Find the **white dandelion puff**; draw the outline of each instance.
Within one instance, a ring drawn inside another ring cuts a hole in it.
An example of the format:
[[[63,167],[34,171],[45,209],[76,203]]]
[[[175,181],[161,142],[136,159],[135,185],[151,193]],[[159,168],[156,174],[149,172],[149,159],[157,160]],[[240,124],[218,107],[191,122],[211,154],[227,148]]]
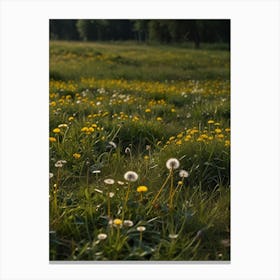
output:
[[[123,223],[124,226],[128,227],[132,227],[134,225],[133,221],[129,220],[124,220]]]
[[[55,167],[60,168],[62,168],[65,163],[66,165],[67,161],[65,160],[59,160],[55,163]]]
[[[107,234],[103,233],[99,233],[101,234],[98,234],[97,238],[99,239],[97,240],[105,240],[107,238]]]
[[[136,172],[132,171],[128,171],[124,174],[124,178],[126,181],[133,182],[137,181],[138,177],[138,174]]]
[[[142,232],[146,230],[146,227],[142,226],[138,226],[137,229],[137,231]]]
[[[186,178],[190,175],[189,174],[186,170],[180,170],[179,172],[179,176],[182,178]]]
[[[108,196],[111,198],[113,198],[115,194],[116,193],[110,192],[109,192]]]
[[[171,170],[171,169],[173,170],[179,168],[180,164],[178,160],[175,158],[171,158],[169,159],[168,159],[166,163],[166,167]]]
[[[104,182],[105,184],[112,185],[115,183],[114,179],[105,179]]]

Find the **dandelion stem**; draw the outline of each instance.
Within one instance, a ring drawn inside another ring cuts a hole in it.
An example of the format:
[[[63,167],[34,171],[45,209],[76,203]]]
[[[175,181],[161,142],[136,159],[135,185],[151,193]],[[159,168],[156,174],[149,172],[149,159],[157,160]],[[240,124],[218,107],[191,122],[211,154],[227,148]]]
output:
[[[126,205],[128,200],[130,189],[130,183],[128,183],[128,186],[124,202],[123,207],[122,220],[124,220],[124,217],[126,209]]]
[[[155,197],[152,201],[151,204],[151,206],[155,203],[163,189],[167,183],[171,175],[171,172],[170,172],[162,186]],[[149,214],[152,208],[150,208],[147,213],[148,214]]]
[[[170,205],[169,206],[171,210],[173,207],[173,170],[171,167],[170,172],[170,178],[171,176],[170,182],[171,180],[170,185],[170,190],[169,197],[170,203],[169,203]]]
[[[108,216],[110,219],[110,195],[108,192]]]
[[[89,186],[89,167],[88,165],[87,170],[86,181],[87,189]]]
[[[140,231],[139,242],[140,247],[142,244],[142,231]]]
[[[58,189],[60,177],[60,168],[57,168],[57,178],[55,190],[56,192]]]

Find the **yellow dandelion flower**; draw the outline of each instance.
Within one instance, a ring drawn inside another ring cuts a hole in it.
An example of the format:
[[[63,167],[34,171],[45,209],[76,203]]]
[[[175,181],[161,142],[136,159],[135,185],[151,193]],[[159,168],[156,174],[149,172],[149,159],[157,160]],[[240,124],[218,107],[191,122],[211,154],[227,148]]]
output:
[[[120,219],[114,219],[113,224],[116,226],[121,226],[122,224],[122,220]]]
[[[94,128],[93,127],[89,127],[88,130],[88,132],[91,132],[89,133],[94,132]]]
[[[61,130],[59,128],[55,128],[54,130],[53,128],[53,132],[56,133],[60,133]]]
[[[175,144],[177,145],[181,145],[182,144],[182,140],[178,140],[178,142],[177,140]]]
[[[228,147],[226,146],[230,146],[230,141],[228,140],[225,141],[225,146]]]
[[[88,127],[83,127],[81,130],[81,132],[88,132]]]
[[[184,139],[186,141],[188,141],[192,138],[191,135],[187,135]]]
[[[145,111],[146,113],[150,113],[151,111],[151,109],[147,108]]]
[[[222,130],[218,128],[216,130],[215,128],[215,133],[219,134],[220,132],[221,134]]]
[[[149,156],[145,155],[144,158],[144,160],[149,160]]]
[[[230,128],[226,128],[225,131],[226,132],[230,132]]]
[[[142,192],[146,192],[148,189],[148,187],[146,186],[138,186],[137,188],[137,192],[141,193]]]
[[[214,120],[210,120],[206,123],[211,124],[215,123],[214,122]]]
[[[160,117],[157,117],[156,119],[157,121],[161,121],[164,120]]]
[[[224,135],[223,134],[219,134],[216,136],[220,139],[224,138]]]
[[[216,126],[220,126],[220,123],[216,122],[218,123],[213,124]]]
[[[73,121],[74,119],[74,117],[72,116],[68,118],[68,121]]]
[[[51,101],[53,102],[50,102],[50,106],[56,107],[54,106],[56,106],[56,102],[55,101]]]
[[[56,142],[56,138],[54,137],[49,137],[49,141],[52,142]]]
[[[176,111],[173,107],[171,110],[172,113],[176,112]]]
[[[73,156],[75,159],[79,159],[81,156],[82,155],[78,153],[74,153]]]

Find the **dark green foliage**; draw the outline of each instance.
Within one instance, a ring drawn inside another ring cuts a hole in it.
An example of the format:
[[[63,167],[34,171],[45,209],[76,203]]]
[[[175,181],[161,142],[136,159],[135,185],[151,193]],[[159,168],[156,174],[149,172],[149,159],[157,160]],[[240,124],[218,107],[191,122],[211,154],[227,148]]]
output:
[[[136,40],[140,42],[178,43],[193,42],[195,47],[199,48],[201,43],[227,43],[227,49],[230,42],[230,20],[189,20],[183,19],[173,20],[169,19],[153,20],[143,20],[139,19],[135,20],[112,20],[102,19],[96,20],[92,19],[72,20],[54,20],[50,20],[50,38],[57,40],[73,40],[96,41]]]

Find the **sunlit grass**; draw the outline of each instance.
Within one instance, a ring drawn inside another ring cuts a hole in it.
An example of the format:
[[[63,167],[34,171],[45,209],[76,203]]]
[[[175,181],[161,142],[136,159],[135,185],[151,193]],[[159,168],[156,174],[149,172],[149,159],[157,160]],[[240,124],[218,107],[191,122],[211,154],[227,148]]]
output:
[[[172,47],[149,46],[125,44],[105,44],[53,42],[50,46],[50,136],[50,260],[230,260],[230,107],[229,52],[194,50]]]

